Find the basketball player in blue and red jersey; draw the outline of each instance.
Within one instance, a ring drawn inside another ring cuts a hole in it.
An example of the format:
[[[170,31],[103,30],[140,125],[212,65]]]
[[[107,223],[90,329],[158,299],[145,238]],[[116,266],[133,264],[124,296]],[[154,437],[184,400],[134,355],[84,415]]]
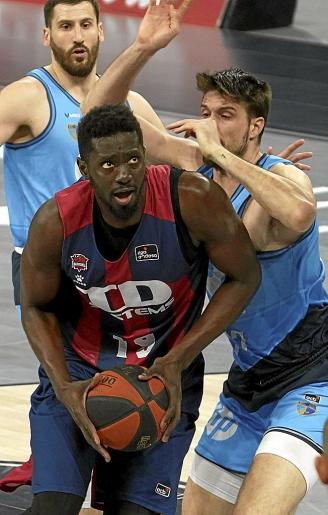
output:
[[[179,147],[179,166],[196,169],[202,165],[203,156],[213,164],[199,169],[224,189],[248,231],[258,255],[262,270],[262,284],[242,315],[229,326],[227,334],[232,345],[235,360],[215,410],[197,447],[191,477],[186,487],[183,509],[184,515],[288,515],[294,512],[299,502],[318,478],[314,462],[322,454],[324,422],[327,418],[328,375],[327,348],[328,296],[323,286],[324,268],[319,256],[319,235],[315,201],[310,179],[289,161],[262,152],[260,145],[271,101],[271,90],[267,83],[240,69],[231,69],[212,74],[200,73],[197,77],[197,86],[201,93],[201,116],[209,120],[184,120],[170,126],[176,132],[196,135],[202,153],[189,156],[183,150],[184,140],[174,142],[169,138],[162,142],[156,131],[149,130],[146,142],[155,137],[159,150],[175,156]],[[123,89],[131,87],[134,78],[151,56],[165,44],[157,35],[156,28],[165,21],[154,5],[152,14],[140,26],[141,36],[115,60],[85,100],[90,104],[109,97],[121,80]],[[211,297],[219,289],[223,275],[214,265],[209,266],[208,290]]]
[[[169,391],[170,405],[163,421],[163,441],[142,453],[111,452],[107,514],[152,514],[175,515],[177,486],[183,459],[192,439],[202,393],[203,359],[200,352],[240,314],[258,287],[260,280],[260,271],[249,237],[222,189],[207,178],[162,165],[146,167],[142,133],[134,114],[125,106],[106,106],[92,111],[81,120],[78,130],[80,156],[79,167],[86,179],[58,193],[38,211],[32,223],[22,259],[22,320],[29,342],[41,363],[40,384],[33,395],[30,416],[34,463],[33,474],[33,503],[27,514],[72,515],[78,513],[84,497],[97,451],[108,461],[108,451],[100,445],[98,436],[85,411],[85,398],[97,372],[124,363],[150,365],[149,373],[162,377]],[[205,292],[208,258],[225,273],[227,279],[201,316]],[[165,485],[166,496],[160,495],[158,485]],[[142,252],[146,246],[151,258]]]

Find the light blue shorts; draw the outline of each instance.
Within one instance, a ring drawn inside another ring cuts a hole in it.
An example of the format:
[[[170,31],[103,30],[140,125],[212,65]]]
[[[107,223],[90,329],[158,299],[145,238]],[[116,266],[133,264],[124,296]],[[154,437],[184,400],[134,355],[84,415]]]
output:
[[[247,411],[235,398],[228,398],[222,393],[212,416],[205,428],[196,449],[196,453],[208,460],[231,471],[243,473],[247,473],[253,460],[257,449],[264,435],[272,431],[278,431],[300,439],[312,447],[317,453],[322,453],[324,424],[328,417],[328,382],[315,383],[290,391],[279,400],[265,405],[255,412]]]

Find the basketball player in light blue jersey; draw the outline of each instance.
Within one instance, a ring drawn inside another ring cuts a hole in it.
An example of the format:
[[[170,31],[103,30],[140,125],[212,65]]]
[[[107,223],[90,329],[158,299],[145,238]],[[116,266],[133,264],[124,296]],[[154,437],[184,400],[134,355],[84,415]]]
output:
[[[249,232],[262,267],[262,285],[244,312],[226,331],[233,348],[234,361],[215,409],[198,444],[184,502],[184,513],[190,515],[203,514],[266,515],[291,514],[317,479],[315,461],[323,451],[323,427],[328,414],[328,354],[327,350],[328,296],[323,286],[324,268],[319,255],[319,237],[315,200],[309,178],[287,161],[261,152],[260,143],[270,104],[271,92],[268,84],[239,69],[233,69],[211,74],[202,73],[197,76],[198,87],[203,94],[201,110],[204,120],[183,120],[170,126],[177,133],[194,134],[207,161],[215,165],[210,174],[229,194],[233,205]],[[217,290],[224,279],[219,271],[211,266],[208,281],[209,296]]]
[[[276,515],[293,513],[302,498],[317,479],[315,460],[322,452],[323,424],[328,415],[328,382],[326,348],[328,297],[323,287],[324,271],[319,255],[318,228],[314,195],[309,178],[284,158],[263,154],[260,144],[272,96],[268,84],[238,69],[210,75],[199,74],[198,85],[203,95],[201,111],[204,120],[185,120],[171,126],[177,133],[184,132],[196,135],[202,153],[212,164],[199,170],[209,175],[225,189],[248,230],[262,266],[263,281],[260,289],[242,315],[227,331],[233,347],[235,361],[214,413],[199,443],[183,509],[185,515]],[[134,78],[151,56],[169,42],[157,37],[158,28],[165,20],[152,1],[151,14],[140,28],[141,36],[147,35],[147,45],[143,36],[138,39],[109,68],[88,95],[86,103],[88,107],[110,98],[115,86],[130,87]],[[203,162],[196,148],[184,162],[183,141],[163,139],[150,127],[148,132],[143,128],[148,149],[151,141],[160,154],[176,155],[179,147],[179,167],[197,169]],[[210,294],[219,288],[225,277],[211,266],[208,285]]]
[[[13,272],[15,304],[19,306],[19,270],[20,256],[26,241],[29,225],[37,209],[59,190],[68,186],[81,177],[76,162],[78,154],[76,127],[81,117],[80,104],[97,80],[96,63],[99,45],[104,40],[102,24],[99,20],[99,8],[96,0],[48,0],[44,5],[45,25],[43,36],[43,44],[51,50],[51,64],[31,71],[24,77],[4,88],[0,95],[0,145],[4,143],[4,168],[5,190],[9,213],[10,226],[15,250],[13,254]],[[163,131],[163,125],[145,100],[138,94],[130,92],[128,101],[137,114],[141,112],[143,116]]]

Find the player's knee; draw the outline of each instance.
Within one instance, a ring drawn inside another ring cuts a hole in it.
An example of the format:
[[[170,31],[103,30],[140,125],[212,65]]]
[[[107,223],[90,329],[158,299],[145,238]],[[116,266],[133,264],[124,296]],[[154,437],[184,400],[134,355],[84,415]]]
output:
[[[73,494],[57,492],[45,492],[34,495],[31,507],[23,513],[26,515],[78,515],[83,502],[83,498]]]
[[[148,509],[144,507],[140,506],[128,501],[122,501],[117,503],[116,507],[110,507],[105,509],[102,515],[160,515],[160,513]]]

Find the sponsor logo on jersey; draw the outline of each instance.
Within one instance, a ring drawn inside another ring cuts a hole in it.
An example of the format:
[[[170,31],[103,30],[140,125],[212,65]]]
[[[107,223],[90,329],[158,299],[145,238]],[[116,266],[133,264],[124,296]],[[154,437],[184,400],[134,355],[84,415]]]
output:
[[[299,401],[297,404],[297,411],[299,415],[304,416],[314,415],[315,414],[317,410],[317,406],[316,405],[309,402],[307,402]]]
[[[155,490],[155,492],[159,495],[163,496],[164,497],[169,497],[171,493],[171,488],[167,486],[160,483],[157,483]]]
[[[139,262],[153,260],[159,260],[159,255],[158,246],[155,244],[147,244],[136,247],[135,250],[136,261]]]
[[[306,400],[317,403],[320,403],[320,396],[313,394],[305,394],[305,396],[304,396]]]
[[[120,320],[132,319],[135,316],[149,316],[161,314],[170,308],[174,302],[171,289],[165,282],[155,280],[149,281],[130,281],[120,284],[111,284],[104,287],[92,287],[88,289],[83,289],[75,282],[76,288],[83,294],[88,296],[90,304],[109,313],[114,317]],[[81,256],[81,254],[75,254],[72,258],[75,256]],[[79,259],[78,266],[81,266]],[[82,256],[85,259],[89,259]]]
[[[68,118],[75,118],[79,119],[81,118],[81,114],[79,113],[65,113],[65,117]]]
[[[68,131],[71,137],[76,141],[77,141],[77,124],[75,123],[68,123],[67,126]]]
[[[89,258],[81,254],[73,254],[71,257],[72,267],[73,269],[79,271],[77,272],[85,271],[87,270]]]

